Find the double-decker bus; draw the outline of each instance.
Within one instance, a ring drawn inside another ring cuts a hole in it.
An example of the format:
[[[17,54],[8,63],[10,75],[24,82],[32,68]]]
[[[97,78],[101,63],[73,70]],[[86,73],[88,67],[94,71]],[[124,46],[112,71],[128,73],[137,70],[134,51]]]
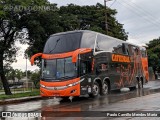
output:
[[[130,43],[99,33],[87,30],[80,30],[76,31],[72,31],[59,33],[51,35],[47,41],[44,47],[43,53],[37,53],[31,57],[31,64],[34,65],[34,59],[39,56],[42,58],[42,62],[40,86],[40,92],[41,96],[50,97],[54,96],[63,97],[77,96],[89,94],[89,96],[94,97],[100,95],[104,95],[108,94],[110,90],[120,89],[124,87],[128,87],[132,89],[138,86],[138,88],[142,88],[144,84],[148,82],[149,78],[148,69],[148,62],[147,58],[146,49]]]

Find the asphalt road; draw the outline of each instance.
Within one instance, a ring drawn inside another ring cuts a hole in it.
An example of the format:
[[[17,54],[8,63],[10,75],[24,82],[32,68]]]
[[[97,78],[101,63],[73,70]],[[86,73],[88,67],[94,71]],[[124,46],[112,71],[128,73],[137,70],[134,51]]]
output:
[[[21,119],[28,120],[40,120],[38,119],[47,120],[111,120],[143,120],[147,118],[145,117],[116,117],[106,116],[106,111],[156,111],[160,111],[160,80],[155,80],[157,81],[151,81],[146,85],[143,86],[145,87],[141,90],[136,90],[130,91],[126,88],[125,88],[120,91],[112,91],[109,95],[105,96],[100,96],[96,98],[89,98],[88,96],[84,96],[79,98],[73,98],[73,102],[67,101],[59,101],[52,98],[52,99],[34,101],[10,105],[6,105],[0,106],[0,111],[12,111],[12,112],[16,111],[28,113],[34,112],[39,113],[41,113],[42,117],[36,118],[27,118],[26,116],[22,118],[20,117],[6,118],[2,118],[0,119],[9,120],[23,120]],[[160,117],[149,117],[150,120],[159,120],[160,118]],[[83,112],[78,112],[81,111]]]

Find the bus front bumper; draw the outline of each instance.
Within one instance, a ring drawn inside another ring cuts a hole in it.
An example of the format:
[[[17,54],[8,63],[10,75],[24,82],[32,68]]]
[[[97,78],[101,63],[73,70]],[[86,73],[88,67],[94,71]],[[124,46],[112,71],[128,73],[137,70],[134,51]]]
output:
[[[40,92],[41,96],[46,97],[58,97],[73,96],[80,96],[80,82],[81,82],[80,78],[76,78],[78,79],[68,80],[70,81],[58,82],[48,82],[40,81]]]

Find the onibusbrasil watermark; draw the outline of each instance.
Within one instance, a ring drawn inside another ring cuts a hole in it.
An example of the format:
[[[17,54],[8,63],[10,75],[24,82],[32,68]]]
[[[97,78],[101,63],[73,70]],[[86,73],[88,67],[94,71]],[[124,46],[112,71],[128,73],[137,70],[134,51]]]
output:
[[[37,5],[31,6],[15,5],[14,6],[12,5],[4,5],[3,8],[4,11],[14,11],[18,12],[23,11],[56,11],[57,10],[55,6],[50,5],[46,5],[38,6]]]

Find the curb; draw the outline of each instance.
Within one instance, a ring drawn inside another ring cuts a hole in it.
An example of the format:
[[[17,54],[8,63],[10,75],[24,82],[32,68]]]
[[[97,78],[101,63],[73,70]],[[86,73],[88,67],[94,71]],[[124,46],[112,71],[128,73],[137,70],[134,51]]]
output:
[[[0,100],[0,105],[11,104],[15,103],[26,102],[36,100],[46,99],[40,96],[35,96],[31,97],[33,96],[30,97],[16,98],[10,99]]]

